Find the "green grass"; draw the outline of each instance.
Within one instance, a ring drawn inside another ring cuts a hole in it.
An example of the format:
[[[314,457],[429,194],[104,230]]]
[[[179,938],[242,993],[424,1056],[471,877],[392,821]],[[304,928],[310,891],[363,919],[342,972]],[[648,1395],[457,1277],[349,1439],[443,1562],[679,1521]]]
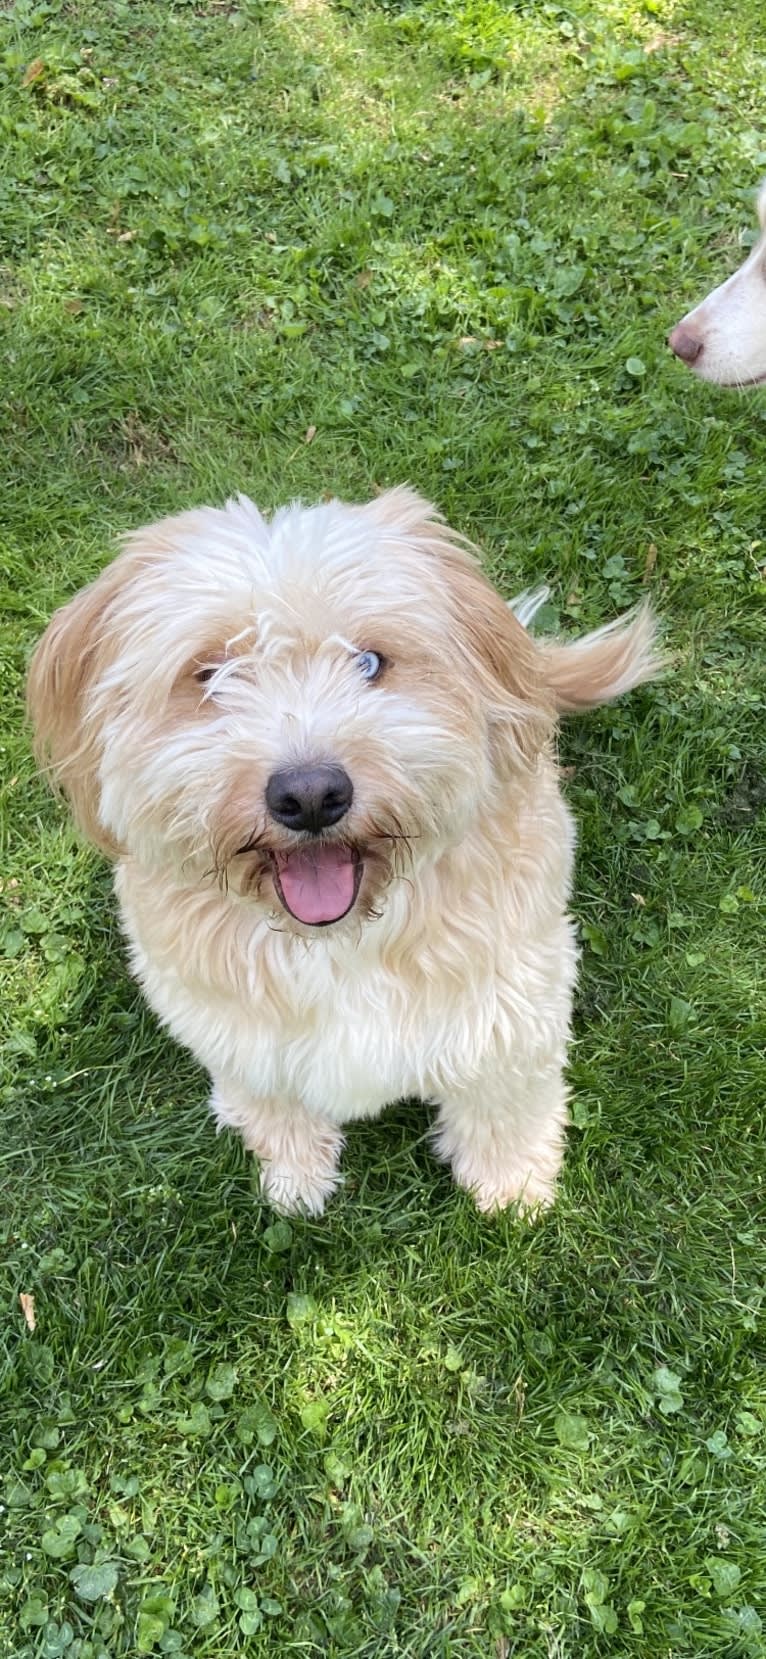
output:
[[[0,311],[4,741],[2,1270],[0,1651],[5,1659],[101,1659],[145,1653],[219,1659],[237,1654],[588,1659],[749,1658],[766,1653],[766,1388],[764,1384],[764,933],[766,404],[697,386],[664,351],[666,327],[739,260],[766,154],[762,0],[572,0],[568,3],[210,0],[73,0],[65,6],[23,0],[0,8]],[[456,525],[479,539],[504,591],[545,577],[562,627],[598,622],[651,588],[678,662],[667,682],[568,730],[562,743],[582,836],[575,904],[585,943],[573,1058],[574,1124],[559,1206],[536,1228],[480,1219],[428,1154],[423,1110],[403,1106],[349,1135],[346,1188],[321,1223],[276,1224],[255,1197],[244,1152],[207,1121],[203,1077],[158,1031],[127,976],[104,868],[77,841],[34,774],[21,718],[25,658],[51,609],[102,566],[117,532],[165,511],[246,488],[265,508],[294,495],[359,495],[406,478],[438,501]],[[37,1331],[27,1331],[19,1294],[34,1296]]]

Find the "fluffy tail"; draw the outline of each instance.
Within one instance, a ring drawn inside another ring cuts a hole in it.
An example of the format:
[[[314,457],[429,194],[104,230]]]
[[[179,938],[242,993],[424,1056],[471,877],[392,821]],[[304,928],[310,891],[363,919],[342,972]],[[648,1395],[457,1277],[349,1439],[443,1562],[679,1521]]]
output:
[[[657,626],[649,605],[645,602],[634,611],[571,643],[540,640],[539,649],[542,660],[544,681],[551,693],[557,710],[562,713],[587,709],[609,702],[661,673],[665,663],[657,645]]]

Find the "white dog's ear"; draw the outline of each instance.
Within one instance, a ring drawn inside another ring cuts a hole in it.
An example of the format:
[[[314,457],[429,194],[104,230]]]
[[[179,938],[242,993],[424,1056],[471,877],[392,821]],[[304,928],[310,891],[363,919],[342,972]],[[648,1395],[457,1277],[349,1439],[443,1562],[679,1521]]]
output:
[[[540,669],[540,659],[535,641],[484,575],[470,551],[451,539],[449,533],[440,553],[442,572],[451,596],[455,628],[447,649],[454,653],[456,670],[460,661],[484,699],[498,764],[504,769],[533,761],[550,736],[554,725],[554,706]]]
[[[89,712],[89,693],[109,660],[106,625],[110,611],[133,563],[130,553],[123,553],[92,583],[54,614],[32,657],[27,682],[27,706],[34,729],[36,754],[41,767],[54,786],[60,787],[68,797],[75,820],[85,835],[111,857],[120,851],[99,821],[98,775],[103,743],[102,723]]]
[[[465,674],[484,699],[498,761],[506,766],[533,759],[552,731],[554,705],[545,687],[536,643],[484,575],[472,545],[444,523],[434,506],[406,485],[386,491],[366,508],[375,521],[420,549],[425,559],[436,567],[451,613],[452,625],[444,640],[445,662],[453,675]]]

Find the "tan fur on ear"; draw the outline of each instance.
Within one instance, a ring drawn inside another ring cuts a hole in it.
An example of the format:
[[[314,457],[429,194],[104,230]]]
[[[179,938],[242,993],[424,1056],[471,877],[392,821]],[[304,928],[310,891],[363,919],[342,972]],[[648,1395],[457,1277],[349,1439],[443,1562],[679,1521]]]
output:
[[[650,606],[644,603],[635,611],[572,643],[542,641],[538,647],[545,684],[555,700],[555,708],[561,713],[580,711],[612,701],[640,684],[657,677],[665,665],[657,646],[657,627]]]
[[[552,731],[554,705],[542,674],[538,647],[483,573],[478,552],[469,541],[447,525],[432,504],[406,485],[385,492],[365,508],[376,521],[415,542],[424,553],[437,561],[454,620],[452,642],[456,664],[460,657],[487,701],[490,719],[500,752],[513,762],[533,760]]]
[[[106,665],[107,655],[103,627],[111,605],[135,560],[124,552],[93,582],[54,614],[32,657],[27,682],[27,707],[35,731],[35,750],[38,761],[54,787],[62,788],[69,800],[75,820],[85,836],[109,856],[118,856],[120,851],[98,819],[98,773],[103,741],[102,723],[88,720],[87,701],[89,689]]]
[[[501,704],[497,712],[521,758],[532,759],[550,735],[557,714],[585,710],[609,702],[661,673],[665,663],[657,647],[657,627],[649,604],[575,642],[535,641],[483,575],[477,552],[468,541],[447,526],[430,503],[406,485],[386,491],[366,509],[377,522],[415,540],[424,551],[437,559],[452,601],[456,624],[455,645],[466,648],[472,668],[489,701]]]
[[[442,553],[442,569],[449,586],[455,621],[454,646],[465,656],[469,670],[485,697],[498,752],[512,763],[533,761],[552,733],[554,708],[540,669],[539,656],[533,640],[483,574],[468,550],[448,543]]]

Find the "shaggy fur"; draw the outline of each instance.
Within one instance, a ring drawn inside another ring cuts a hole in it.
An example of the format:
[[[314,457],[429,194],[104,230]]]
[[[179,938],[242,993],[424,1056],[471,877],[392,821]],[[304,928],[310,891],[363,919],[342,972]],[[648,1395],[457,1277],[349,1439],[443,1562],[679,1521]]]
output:
[[[417,1095],[436,1103],[435,1148],[482,1210],[549,1203],[562,1156],[567,1100],[563,1077],[577,955],[567,909],[574,841],[573,822],[560,793],[552,747],[557,712],[594,706],[654,674],[653,625],[646,609],[572,645],[535,641],[485,579],[471,550],[409,489],[394,489],[367,505],[289,506],[267,522],[247,498],[173,517],[130,536],[115,563],[53,618],[32,662],[28,692],[40,751],[86,835],[116,861],[116,890],[134,969],[157,1015],[211,1073],[216,1121],[236,1128],[260,1161],[263,1191],[278,1209],[319,1213],[338,1183],[343,1123],[378,1114],[392,1099]],[[264,790],[273,771],[294,764],[340,764],[353,782],[353,805],[334,827],[314,837],[283,828],[268,813]],[[315,884],[337,866],[358,885],[349,913],[321,928],[297,920],[280,897],[290,856]],[[362,676],[372,650],[382,659],[376,679]]]
[[[759,192],[757,204],[761,235],[748,258],[730,278],[716,288],[670,332],[668,343],[677,356],[687,364],[699,378],[719,385],[743,389],[766,382],[766,186],[764,182]]]

